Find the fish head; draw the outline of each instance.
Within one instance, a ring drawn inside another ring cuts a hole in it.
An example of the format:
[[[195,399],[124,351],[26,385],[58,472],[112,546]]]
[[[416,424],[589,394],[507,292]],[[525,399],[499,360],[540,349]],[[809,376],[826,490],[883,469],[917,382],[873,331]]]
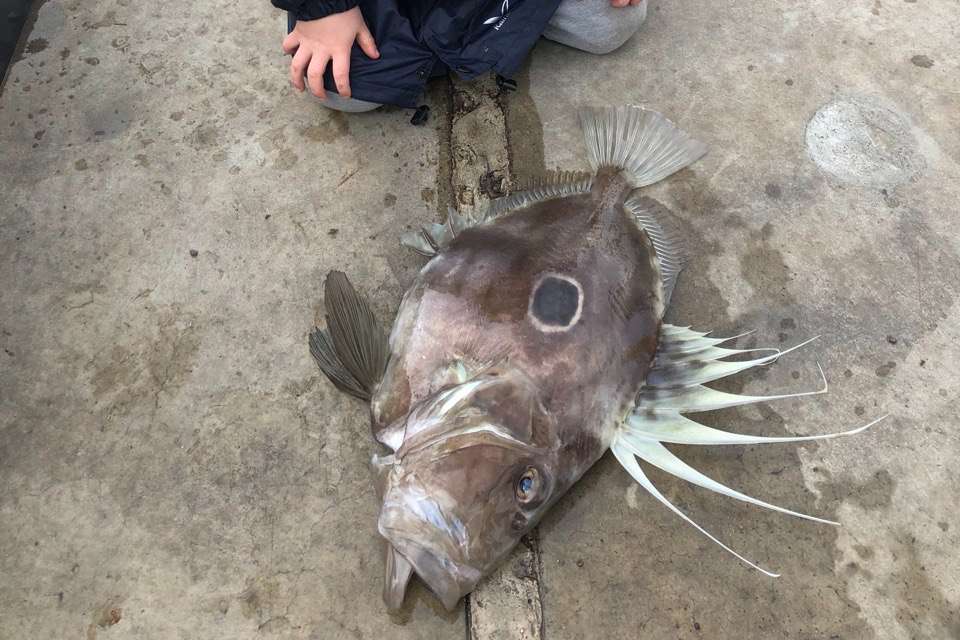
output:
[[[492,571],[547,510],[556,489],[558,449],[556,432],[531,380],[518,370],[491,369],[465,382],[446,388],[417,405],[407,416],[403,442],[393,455],[374,459],[379,493],[383,501],[377,528],[389,543],[384,598],[391,609],[400,607],[410,575],[415,572],[448,609],[453,609],[461,597],[472,591],[480,579]]]

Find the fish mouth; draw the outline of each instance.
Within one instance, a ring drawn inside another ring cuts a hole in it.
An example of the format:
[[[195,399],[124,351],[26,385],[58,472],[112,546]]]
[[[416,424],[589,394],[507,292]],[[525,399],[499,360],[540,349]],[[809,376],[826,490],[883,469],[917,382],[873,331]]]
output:
[[[385,581],[383,597],[389,610],[396,611],[402,607],[406,591],[414,572],[428,588],[441,602],[448,611],[453,611],[462,597],[472,591],[481,576],[475,569],[454,562],[442,555],[427,549],[409,540],[400,539],[395,541],[388,541]]]

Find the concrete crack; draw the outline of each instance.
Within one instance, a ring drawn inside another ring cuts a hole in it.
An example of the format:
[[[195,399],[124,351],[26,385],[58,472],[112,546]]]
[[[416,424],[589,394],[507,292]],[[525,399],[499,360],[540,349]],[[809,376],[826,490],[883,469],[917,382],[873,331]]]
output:
[[[467,82],[454,78],[451,83],[452,101],[450,115],[450,191],[458,212],[468,213],[487,204],[491,198],[507,194],[515,183],[511,167],[506,117],[497,86],[492,78]],[[523,539],[503,564],[490,576],[483,580],[465,602],[465,624],[467,640],[542,640],[544,636],[541,588],[542,566],[537,535],[535,531]]]

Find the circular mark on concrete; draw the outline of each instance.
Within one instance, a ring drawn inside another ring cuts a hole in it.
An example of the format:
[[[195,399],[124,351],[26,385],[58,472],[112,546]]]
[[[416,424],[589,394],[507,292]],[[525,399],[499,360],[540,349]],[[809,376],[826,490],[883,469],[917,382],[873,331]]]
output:
[[[842,181],[859,185],[881,187],[891,186],[908,181],[924,168],[924,161],[917,149],[917,143],[908,120],[891,106],[874,98],[865,96],[844,96],[831,101],[819,109],[806,127],[806,143],[808,154],[819,167]]]

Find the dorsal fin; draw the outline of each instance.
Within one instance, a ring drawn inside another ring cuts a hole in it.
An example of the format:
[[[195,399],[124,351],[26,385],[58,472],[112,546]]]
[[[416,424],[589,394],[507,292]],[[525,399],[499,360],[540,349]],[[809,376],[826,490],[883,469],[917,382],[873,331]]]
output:
[[[593,176],[585,172],[563,171],[550,171],[544,175],[532,179],[521,185],[519,189],[507,196],[491,201],[488,210],[488,219],[495,218],[533,203],[576,194],[589,192],[592,184]]]
[[[492,200],[487,207],[468,215],[463,215],[451,207],[448,211],[447,221],[443,224],[433,223],[407,233],[401,237],[401,244],[423,255],[434,256],[444,249],[462,230],[486,223],[534,203],[576,194],[589,192],[592,184],[592,175],[584,172],[552,171],[543,176],[530,180],[522,190],[516,191],[505,197]]]

